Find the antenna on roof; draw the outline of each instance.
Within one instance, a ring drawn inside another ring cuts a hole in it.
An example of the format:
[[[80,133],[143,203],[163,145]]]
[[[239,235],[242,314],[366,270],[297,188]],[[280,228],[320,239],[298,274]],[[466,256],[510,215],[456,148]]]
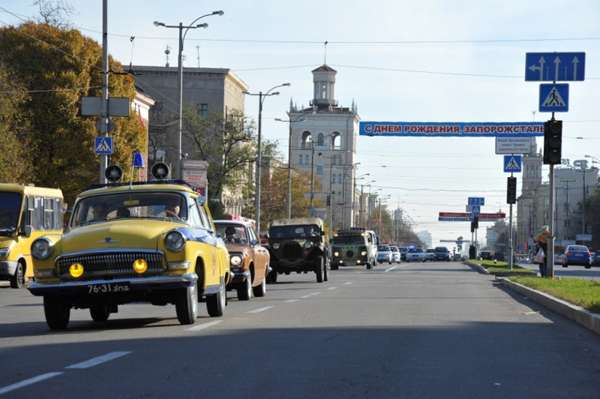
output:
[[[131,44],[130,59],[129,69],[131,72],[132,68],[132,65],[134,53],[135,43],[135,36],[130,36],[130,40],[129,38]]]
[[[327,39],[324,43],[324,64],[328,63],[327,62],[327,48],[328,42]]]

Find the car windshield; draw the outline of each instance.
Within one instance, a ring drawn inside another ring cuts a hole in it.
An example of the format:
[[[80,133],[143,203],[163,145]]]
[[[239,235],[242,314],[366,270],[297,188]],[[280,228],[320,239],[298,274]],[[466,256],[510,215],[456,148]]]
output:
[[[227,223],[215,223],[216,232],[226,243],[239,244],[248,244],[248,237],[247,232],[245,226],[241,224]]]
[[[378,251],[384,252],[388,252],[390,251],[390,247],[388,246],[382,245],[384,246],[378,246]]]
[[[270,227],[269,232],[269,236],[276,239],[287,238],[314,238],[320,236],[320,231],[318,226],[314,225],[290,225],[286,226],[274,226]]]
[[[399,251],[397,247],[390,247],[392,252],[399,252]]]
[[[333,238],[332,242],[336,245],[364,245],[365,243],[365,237],[361,235],[345,235],[343,236],[338,236]]]
[[[128,193],[108,194],[85,198],[77,202],[70,227],[75,227],[120,219],[143,218],[178,221],[183,221],[187,219],[186,199],[183,195],[172,192],[126,192]]]
[[[409,247],[408,252],[413,253],[422,252],[422,249],[420,248],[410,248]]]
[[[578,245],[572,245],[567,248],[567,252],[589,252],[588,248],[586,246]]]
[[[445,247],[436,247],[435,250],[435,252],[439,252],[444,253],[448,252],[448,249]]]
[[[16,230],[20,212],[22,195],[20,193],[6,192],[0,192],[0,235],[12,235]]]

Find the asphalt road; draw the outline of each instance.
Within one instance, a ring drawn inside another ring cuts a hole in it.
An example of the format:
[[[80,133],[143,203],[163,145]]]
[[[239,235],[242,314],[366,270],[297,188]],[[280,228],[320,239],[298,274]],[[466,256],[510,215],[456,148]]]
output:
[[[476,273],[459,263],[411,263],[393,266],[380,266],[373,271],[351,268],[331,272],[329,283],[316,284],[312,275],[283,276],[280,283],[270,286],[266,297],[241,303],[232,298],[223,319],[209,319],[203,306],[202,318],[193,327],[178,325],[173,306],[126,305],[104,325],[91,322],[87,311],[75,311],[68,332],[49,332],[43,319],[41,301],[25,292],[0,287],[0,397],[35,398],[251,398],[598,398],[600,394],[600,337],[494,285],[493,278]]]

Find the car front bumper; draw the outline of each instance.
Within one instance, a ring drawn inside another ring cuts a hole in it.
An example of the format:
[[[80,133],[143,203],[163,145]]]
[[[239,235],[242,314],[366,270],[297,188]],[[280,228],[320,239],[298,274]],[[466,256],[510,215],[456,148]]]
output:
[[[13,276],[14,276],[18,264],[17,262],[5,261],[0,261],[0,278],[9,278]]]
[[[228,284],[228,287],[235,286],[245,282],[247,279],[251,278],[251,273],[248,271],[241,271],[243,270],[236,271],[232,270],[231,273],[231,280]]]
[[[196,273],[187,273],[180,276],[160,276],[133,278],[111,279],[99,279],[83,281],[73,281],[47,284],[38,282],[32,282],[28,287],[29,291],[36,296],[50,295],[85,296],[89,295],[90,286],[94,286],[106,284],[128,284],[130,288],[130,293],[143,292],[149,292],[163,290],[171,290],[190,286],[197,283],[198,277]]]

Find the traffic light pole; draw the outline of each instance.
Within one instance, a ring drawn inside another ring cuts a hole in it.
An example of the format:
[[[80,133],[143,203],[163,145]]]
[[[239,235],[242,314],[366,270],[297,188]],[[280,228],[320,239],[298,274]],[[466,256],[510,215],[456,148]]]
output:
[[[555,192],[555,186],[554,165],[553,163],[549,165],[549,195],[550,217],[549,226],[550,236],[548,244],[547,242],[546,267],[546,277],[554,278],[554,252],[555,230],[555,203],[556,199]],[[555,119],[555,115],[553,111],[551,120],[554,121]]]
[[[512,272],[513,269],[514,252],[513,241],[514,241],[513,236],[513,206],[512,199],[509,204],[509,241],[510,239],[509,246],[509,267]],[[512,171],[510,177],[513,178],[514,176]]]

